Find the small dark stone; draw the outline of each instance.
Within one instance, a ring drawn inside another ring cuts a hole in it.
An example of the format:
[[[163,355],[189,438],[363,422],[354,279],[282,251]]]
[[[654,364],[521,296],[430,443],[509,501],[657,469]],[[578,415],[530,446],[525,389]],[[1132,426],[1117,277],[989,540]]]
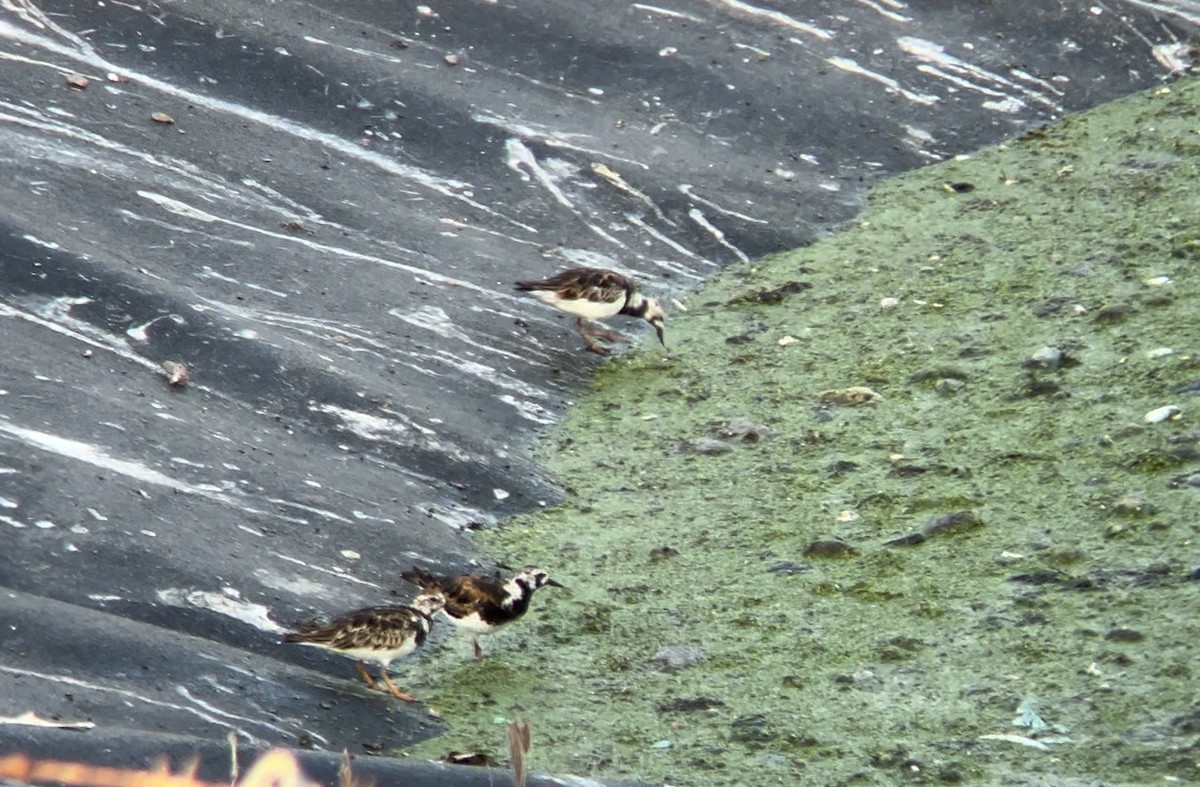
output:
[[[1112,324],[1122,322],[1130,316],[1134,310],[1129,304],[1125,303],[1106,304],[1094,313],[1094,321],[1106,324]]]
[[[722,422],[715,425],[716,434],[721,438],[748,443],[757,443],[768,439],[774,436],[774,431],[767,426],[753,423],[744,419],[739,419],[726,422]]]
[[[927,524],[923,529],[925,536],[931,536],[945,534],[954,535],[977,529],[983,526],[983,522],[974,512],[965,510],[955,512],[938,517]]]
[[[663,545],[650,550],[649,556],[652,561],[660,561],[677,556],[681,553],[673,547],[667,545]]]
[[[690,712],[707,710],[725,706],[724,702],[715,698],[703,696],[684,698],[678,698],[658,706],[659,712]]]
[[[766,570],[771,573],[775,573],[790,576],[812,570],[813,565],[805,563],[797,563],[789,561],[778,562],[768,567]]]
[[[1170,724],[1178,733],[1190,735],[1200,732],[1200,706],[1197,706],[1187,713],[1172,719]]]
[[[769,731],[769,722],[764,714],[748,714],[735,719],[731,722],[732,740],[743,743],[765,743],[773,737]]]
[[[1200,565],[1199,567],[1194,568],[1189,572],[1188,577],[1188,581],[1200,581]]]
[[[946,187],[950,190],[957,193],[969,193],[975,190],[975,185],[968,182],[951,182],[946,184]]]
[[[913,546],[921,544],[925,542],[927,537],[922,533],[914,532],[890,540],[884,543],[884,546],[891,547],[898,547]]]
[[[1052,297],[1033,307],[1032,312],[1036,317],[1045,317],[1057,314],[1071,303],[1071,299],[1060,297]]]
[[[922,382],[937,381],[943,379],[952,379],[962,381],[969,381],[970,375],[968,371],[958,367],[946,365],[939,365],[910,374],[909,382]]]
[[[825,470],[827,474],[833,477],[840,476],[859,469],[859,465],[853,461],[845,460],[838,460],[826,466]]]
[[[1024,398],[1034,398],[1048,396],[1059,393],[1062,389],[1060,385],[1053,381],[1038,377],[1033,374],[1029,374],[1025,381],[1020,387],[1017,395]]]
[[[1070,577],[1066,573],[1060,570],[1044,570],[1025,574],[1015,575],[1008,578],[1008,581],[1034,585],[1051,584],[1061,583],[1065,581]]]
[[[755,339],[754,335],[746,334],[739,334],[727,337],[726,336],[725,343],[731,345],[742,345],[752,343]]]
[[[761,290],[756,293],[735,298],[733,302],[754,302],[771,305],[779,304],[788,296],[810,289],[813,285],[807,282],[797,281],[792,281],[775,288]]]
[[[803,554],[807,557],[836,558],[857,556],[860,552],[857,548],[839,539],[824,539],[812,542],[804,549]]]
[[[1125,643],[1135,643],[1143,641],[1146,637],[1143,633],[1137,630],[1128,628],[1116,628],[1109,631],[1105,634],[1105,639],[1112,642]]]

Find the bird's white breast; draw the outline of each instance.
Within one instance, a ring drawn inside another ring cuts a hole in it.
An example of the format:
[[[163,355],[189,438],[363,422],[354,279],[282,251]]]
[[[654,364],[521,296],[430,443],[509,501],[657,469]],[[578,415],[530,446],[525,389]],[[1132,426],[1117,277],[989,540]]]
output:
[[[478,613],[472,613],[459,619],[448,615],[447,616],[459,629],[476,634],[487,634],[495,631],[495,627],[491,626],[484,622]]]
[[[592,320],[602,320],[616,315],[624,305],[624,297],[615,302],[593,301],[585,299],[577,299],[569,300],[560,298],[557,292],[539,292],[535,295],[543,302],[566,312]]]

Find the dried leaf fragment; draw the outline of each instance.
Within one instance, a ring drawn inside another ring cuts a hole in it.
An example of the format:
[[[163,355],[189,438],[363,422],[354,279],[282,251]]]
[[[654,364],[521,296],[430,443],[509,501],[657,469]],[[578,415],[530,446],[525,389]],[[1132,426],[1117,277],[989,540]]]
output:
[[[90,80],[85,76],[81,74],[71,74],[66,81],[68,86],[77,90],[84,90],[90,84]]]
[[[874,405],[882,401],[883,397],[878,393],[868,388],[860,386],[854,386],[843,389],[833,389],[820,392],[818,396],[820,404],[832,404],[854,406]]]
[[[176,387],[183,387],[188,383],[190,375],[188,368],[183,363],[175,361],[164,361],[161,366],[169,384]]]
[[[165,125],[172,125],[176,122],[170,115],[160,112],[156,112],[151,115],[151,118],[154,122]]]

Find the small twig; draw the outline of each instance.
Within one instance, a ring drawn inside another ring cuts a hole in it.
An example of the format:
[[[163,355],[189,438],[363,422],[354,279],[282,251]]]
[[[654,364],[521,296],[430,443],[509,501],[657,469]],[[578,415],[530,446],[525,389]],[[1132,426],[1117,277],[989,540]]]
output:
[[[531,748],[531,735],[529,726],[523,719],[509,723],[507,734],[511,763],[515,787],[525,787],[527,776],[525,768],[525,758]]]

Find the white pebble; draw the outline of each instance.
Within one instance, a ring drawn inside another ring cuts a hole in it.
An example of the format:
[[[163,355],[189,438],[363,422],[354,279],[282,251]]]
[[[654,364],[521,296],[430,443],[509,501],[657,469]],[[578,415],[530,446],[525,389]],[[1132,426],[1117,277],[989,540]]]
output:
[[[1159,347],[1146,351],[1146,356],[1151,359],[1159,358],[1171,355],[1174,353],[1174,349],[1167,347]]]
[[[784,337],[780,338],[777,342],[779,346],[784,347],[792,345],[797,343],[800,341],[794,337],[789,335],[785,335]]]
[[[897,307],[900,303],[900,299],[893,297],[886,297],[881,299],[879,305],[882,310],[889,310]]]
[[[1167,405],[1150,411],[1145,414],[1144,419],[1147,423],[1159,423],[1168,420],[1178,418],[1181,413],[1181,409],[1173,405]]]
[[[1155,277],[1151,277],[1144,280],[1144,284],[1148,286],[1162,286],[1171,283],[1171,279],[1167,276],[1157,276]]]
[[[361,558],[361,554],[354,550],[348,549],[340,550],[340,554],[345,558],[351,560],[356,560]]]

